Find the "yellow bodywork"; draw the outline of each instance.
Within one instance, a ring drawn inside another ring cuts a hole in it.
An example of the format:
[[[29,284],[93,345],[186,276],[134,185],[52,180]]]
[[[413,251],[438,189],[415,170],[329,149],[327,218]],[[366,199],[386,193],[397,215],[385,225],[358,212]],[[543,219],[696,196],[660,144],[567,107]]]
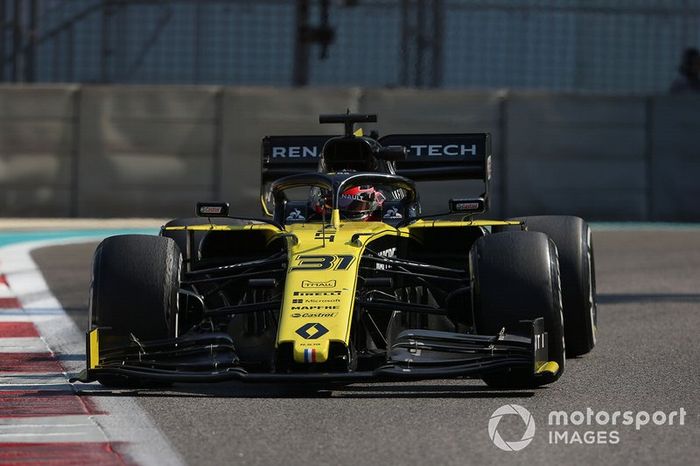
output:
[[[261,223],[242,226],[216,225],[207,224],[184,227],[167,227],[168,230],[262,230],[269,234],[269,242],[282,235],[287,239],[288,265],[276,344],[292,344],[295,363],[322,363],[328,360],[331,341],[349,344],[353,310],[360,260],[367,244],[384,236],[406,237],[419,236],[419,229],[441,227],[484,227],[500,225],[517,225],[519,222],[491,221],[465,221],[419,220],[406,227],[396,228],[382,222],[363,222],[341,221],[339,213],[336,209],[331,216],[331,223],[323,229],[321,223],[301,223],[287,225],[284,232],[272,225]]]
[[[289,246],[289,261],[276,344],[292,343],[295,362],[326,362],[329,355],[329,345],[331,341],[349,343],[353,308],[360,258],[367,242],[388,235],[408,235],[407,230],[398,230],[380,222],[339,222],[338,227],[321,229],[320,224],[292,224],[286,228],[297,237],[297,242]],[[313,333],[306,330],[311,324]]]
[[[99,340],[98,335],[99,329],[95,328],[88,333],[88,368],[91,369],[96,368],[99,364]]]
[[[560,368],[558,363],[554,361],[549,361],[536,368],[535,374],[545,374],[556,375]]]

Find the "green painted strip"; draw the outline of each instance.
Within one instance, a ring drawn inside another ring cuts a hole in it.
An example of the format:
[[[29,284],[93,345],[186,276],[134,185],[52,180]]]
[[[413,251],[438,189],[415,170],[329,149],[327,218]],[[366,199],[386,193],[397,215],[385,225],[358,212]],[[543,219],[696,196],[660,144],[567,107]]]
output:
[[[123,234],[139,234],[158,235],[159,229],[88,229],[86,230],[71,230],[49,231],[13,232],[0,232],[0,247],[12,244],[31,241],[56,240],[60,240],[76,238],[105,237]]]
[[[589,222],[593,231],[695,231],[700,230],[700,223],[663,222]]]

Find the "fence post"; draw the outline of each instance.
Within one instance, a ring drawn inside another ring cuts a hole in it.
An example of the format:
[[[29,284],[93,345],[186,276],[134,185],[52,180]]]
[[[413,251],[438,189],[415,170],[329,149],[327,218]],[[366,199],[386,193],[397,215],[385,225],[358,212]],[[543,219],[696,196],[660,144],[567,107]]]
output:
[[[296,4],[295,23],[296,27],[295,38],[294,61],[293,70],[293,84],[296,86],[304,86],[308,84],[309,56],[309,43],[307,39],[307,35],[309,27],[309,0],[297,0]]]
[[[400,12],[401,16],[401,42],[399,48],[400,70],[399,82],[400,86],[405,87],[409,86],[409,72],[408,70],[410,61],[409,54],[410,50],[408,46],[409,34],[409,6],[410,0],[401,0],[401,8]]]
[[[22,33],[21,29],[22,11],[22,0],[14,0],[13,25],[13,42],[12,65],[12,82],[19,82],[21,78],[20,67],[22,47]]]
[[[653,178],[654,174],[653,167],[653,134],[654,128],[653,116],[654,112],[653,105],[653,98],[647,95],[645,105],[645,181],[646,185],[645,194],[646,221],[651,221],[656,220],[654,213],[655,211],[653,191]]]
[[[442,0],[433,0],[433,15],[432,48],[432,72],[431,87],[436,88],[441,87],[442,83],[443,67],[443,52],[444,30],[444,4]]]
[[[6,4],[5,0],[0,0],[0,82],[4,82],[5,80],[6,49],[6,35],[5,31],[6,21]]]
[[[28,15],[29,19],[28,30],[28,39],[25,51],[24,74],[24,81],[32,83],[36,81],[36,50],[38,30],[38,0],[31,0],[29,4],[29,10]]]
[[[69,213],[70,217],[80,217],[79,205],[80,173],[81,142],[80,140],[81,134],[80,128],[81,120],[81,103],[83,86],[76,86],[73,97],[73,113],[72,117],[73,129],[73,144],[71,158],[69,208]]]
[[[111,61],[110,57],[113,52],[111,45],[111,17],[113,14],[113,7],[110,0],[102,0],[102,15],[101,22],[102,28],[101,32],[100,69],[100,83],[108,83],[110,80],[109,66]]]
[[[499,208],[500,216],[505,218],[509,215],[508,194],[508,184],[507,180],[508,170],[507,152],[508,108],[509,93],[505,92],[501,97],[499,105],[499,146],[500,152],[494,162],[498,164],[497,170],[499,178],[500,188],[499,196],[500,194]]]
[[[216,200],[223,200],[223,178],[224,168],[223,160],[226,155],[224,152],[224,91],[225,87],[219,87],[215,96],[215,114],[214,129],[215,133],[213,161],[212,165],[213,169],[212,176],[212,198]]]

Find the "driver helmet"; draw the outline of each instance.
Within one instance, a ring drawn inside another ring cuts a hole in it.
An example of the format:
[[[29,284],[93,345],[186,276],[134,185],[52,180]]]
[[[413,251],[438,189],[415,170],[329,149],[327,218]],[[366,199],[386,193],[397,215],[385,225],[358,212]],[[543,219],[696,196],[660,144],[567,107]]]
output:
[[[342,217],[350,220],[369,221],[380,220],[382,206],[386,198],[382,192],[372,186],[356,186],[346,190],[341,194],[338,205]]]
[[[342,218],[350,220],[371,221],[379,221],[381,216],[382,206],[386,197],[381,191],[371,186],[356,186],[346,190],[341,194],[338,205]],[[311,207],[319,216],[324,215],[329,215],[332,208],[331,203],[331,196],[330,192],[320,189],[316,189],[312,191],[311,200]]]

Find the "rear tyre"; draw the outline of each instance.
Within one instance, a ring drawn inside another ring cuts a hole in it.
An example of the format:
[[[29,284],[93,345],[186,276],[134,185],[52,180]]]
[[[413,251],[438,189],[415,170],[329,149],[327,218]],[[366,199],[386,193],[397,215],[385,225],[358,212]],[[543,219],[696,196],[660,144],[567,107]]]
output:
[[[172,239],[157,236],[137,235],[121,235],[105,239],[98,247],[94,255],[92,280],[90,296],[90,328],[98,327],[105,328],[104,338],[100,338],[101,348],[105,349],[128,342],[132,335],[139,340],[159,340],[177,336],[178,305],[178,293],[180,284],[181,256],[178,247]],[[138,384],[138,380],[128,380],[121,377],[104,376],[97,379],[101,384],[109,386],[121,386]]]
[[[561,274],[562,296],[567,356],[571,357],[583,355],[591,351],[596,343],[597,315],[594,260],[591,230],[587,223],[581,218],[572,216],[534,216],[512,219],[524,222],[528,231],[544,232],[555,242],[558,251]]]
[[[508,329],[518,325],[521,320],[533,320],[540,317],[544,319],[545,330],[548,334],[549,360],[559,363],[559,370],[556,375],[549,377],[534,377],[533,368],[521,369],[512,369],[485,374],[482,378],[492,388],[519,388],[532,387],[553,382],[562,375],[565,365],[565,350],[559,267],[556,246],[545,234],[533,232],[519,232],[514,231],[492,234],[478,239],[471,248],[470,255],[472,282],[472,303],[477,334],[496,335],[504,328]]]

